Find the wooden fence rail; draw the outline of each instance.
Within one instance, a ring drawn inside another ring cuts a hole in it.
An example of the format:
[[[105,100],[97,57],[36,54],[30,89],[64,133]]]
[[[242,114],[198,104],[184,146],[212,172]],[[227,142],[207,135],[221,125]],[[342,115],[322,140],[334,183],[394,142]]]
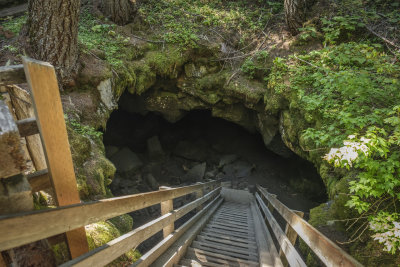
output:
[[[258,191],[265,199],[284,219],[292,228],[312,250],[326,266],[330,266],[334,267],[341,266],[355,266],[359,267],[364,266],[357,261],[342,249],[335,244],[316,229],[278,200],[264,188],[258,185],[257,186]],[[277,238],[281,245],[283,245],[282,250],[284,251],[285,255],[291,257],[293,249],[290,243],[282,235],[283,231],[280,229],[274,229],[276,226],[273,219],[273,221],[269,221],[274,232],[274,233],[278,234]],[[266,207],[260,196],[256,197],[261,206],[264,213],[265,211],[269,220],[272,215]],[[294,262],[292,258],[287,258],[290,264],[290,261]]]
[[[2,251],[26,244],[72,230],[96,222],[114,217],[158,204],[161,202],[196,192],[200,189],[218,185],[216,180],[211,182],[153,192],[125,196],[84,203],[71,205],[48,210],[19,213],[10,215],[0,216],[0,251]]]
[[[92,251],[81,256],[62,265],[63,267],[70,266],[82,267],[89,266],[104,266],[116,258],[133,248],[134,248],[144,241],[163,229],[165,226],[169,225],[189,212],[195,209],[207,201],[216,197],[221,189],[220,187],[205,195],[205,196],[187,204],[182,207],[172,211],[146,224],[127,233]]]

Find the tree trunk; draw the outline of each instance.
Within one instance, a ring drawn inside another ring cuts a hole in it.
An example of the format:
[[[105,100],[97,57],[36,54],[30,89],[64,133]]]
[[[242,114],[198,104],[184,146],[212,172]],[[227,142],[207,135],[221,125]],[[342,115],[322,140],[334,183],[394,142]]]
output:
[[[77,47],[79,13],[80,5],[80,0],[29,0],[28,7],[29,12],[28,17],[27,29],[28,43],[28,52],[30,56],[36,59],[49,62],[55,67],[60,82],[65,83],[69,82],[78,69],[76,67],[78,55],[78,45]]]
[[[290,32],[294,35],[298,34],[299,32],[298,28],[301,28],[306,18],[306,14],[307,2],[306,0],[284,0],[284,3],[286,22]]]
[[[135,16],[137,9],[135,0],[102,0],[102,2],[101,9],[105,16],[106,16],[111,20],[114,22],[119,25],[125,25],[130,22],[132,22]]]

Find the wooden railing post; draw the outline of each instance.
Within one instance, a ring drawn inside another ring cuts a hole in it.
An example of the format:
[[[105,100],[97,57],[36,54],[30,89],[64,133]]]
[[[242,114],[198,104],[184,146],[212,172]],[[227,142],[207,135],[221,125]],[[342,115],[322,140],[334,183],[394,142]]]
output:
[[[80,199],[77,187],[77,185],[66,127],[57,79],[55,72],[54,67],[48,63],[37,61],[29,58],[23,57],[23,63],[26,76],[31,92],[34,105],[34,109],[41,137],[49,173],[56,197],[57,205],[63,206],[80,203]],[[67,242],[70,252],[72,258],[75,258],[89,251],[84,226],[66,233]]]
[[[295,245],[298,235],[296,231],[287,223],[286,226],[285,230],[285,234],[293,246],[294,245]],[[282,262],[285,267],[289,266],[289,265],[288,261],[287,261],[282,249],[280,249],[279,254],[280,259],[281,257]],[[304,217],[304,212],[300,211],[292,210],[293,212],[302,218]]]
[[[173,199],[171,199],[160,203],[161,205],[161,216],[162,216],[172,211],[173,209]],[[163,228],[163,237],[165,238],[169,235],[174,231],[174,223],[173,223]],[[159,190],[165,190],[170,189],[170,187],[162,186],[161,187],[160,185]]]
[[[204,192],[203,194],[203,189],[199,189],[199,190],[195,192],[196,198],[197,199],[201,198],[202,196],[203,198]],[[201,206],[197,207],[196,212],[200,212],[203,208],[203,205],[199,205]]]

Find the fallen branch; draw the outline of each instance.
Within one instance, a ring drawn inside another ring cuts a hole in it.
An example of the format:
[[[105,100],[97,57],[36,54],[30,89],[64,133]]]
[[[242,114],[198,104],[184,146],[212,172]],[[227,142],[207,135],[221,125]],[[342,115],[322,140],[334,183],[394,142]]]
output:
[[[382,40],[388,44],[396,48],[400,51],[400,46],[396,44],[392,41],[388,39],[376,32],[371,28],[367,26],[366,25],[366,29],[374,35]]]

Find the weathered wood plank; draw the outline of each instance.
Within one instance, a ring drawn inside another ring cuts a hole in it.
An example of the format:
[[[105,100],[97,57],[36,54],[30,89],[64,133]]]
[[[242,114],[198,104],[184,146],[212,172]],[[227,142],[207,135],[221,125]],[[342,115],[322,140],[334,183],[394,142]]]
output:
[[[259,260],[260,266],[266,266],[283,267],[282,263],[280,259],[277,251],[275,247],[274,242],[268,229],[264,222],[263,218],[262,218],[261,214],[257,208],[255,203],[253,202],[251,206],[252,216],[253,214],[256,232],[258,233],[256,236],[258,247],[259,256]]]
[[[211,237],[214,238],[218,238],[220,239],[233,241],[238,242],[245,244],[256,245],[256,241],[254,240],[245,239],[241,238],[236,238],[231,236],[214,233],[209,233],[204,231],[200,234],[203,236]]]
[[[17,84],[25,83],[26,81],[23,65],[14,65],[12,66],[6,66],[0,67],[0,85],[4,85]]]
[[[107,264],[124,253],[135,247],[158,232],[164,227],[172,223],[211,198],[218,194],[220,190],[218,188],[200,199],[198,199],[178,209],[168,213],[128,233],[123,235],[92,251],[81,256],[62,265],[62,267],[73,266],[77,267],[80,266],[84,267],[89,266],[103,266]]]
[[[255,240],[255,237],[252,235],[248,234],[244,234],[222,230],[213,228],[209,228],[207,225],[203,230],[203,231],[211,233],[218,233],[231,236],[233,237],[242,238],[253,240]]]
[[[19,132],[14,120],[9,110],[7,105],[0,99],[0,179],[8,177],[19,174],[26,169],[26,164],[24,154],[21,145]]]
[[[222,239],[206,236],[202,236],[201,234],[197,236],[198,241],[206,242],[210,241],[211,242],[215,242],[224,244],[229,245],[235,247],[240,247],[253,249],[257,250],[257,246],[253,244],[254,245],[248,244],[227,240]]]
[[[151,266],[153,262],[157,259],[174,244],[175,240],[176,241],[183,236],[182,235],[198,221],[208,215],[211,209],[215,209],[219,204],[223,200],[218,197],[204,207],[203,210],[196,214],[170,235],[159,243],[149,251],[145,254],[137,261],[130,267],[144,267]]]
[[[362,266],[361,264],[339,247],[321,233],[316,229],[293,212],[286,206],[268,193],[265,189],[258,185],[257,188],[273,206],[298,234],[303,240],[324,263],[328,266]]]
[[[208,224],[207,226],[208,228],[219,229],[225,230],[227,231],[231,231],[235,233],[246,234],[254,234],[254,232],[246,229],[234,229],[231,227],[226,227],[218,225],[212,224]]]
[[[16,85],[7,86],[7,88],[15,114],[18,120],[21,120],[35,117],[35,113],[32,101],[33,101],[31,95],[29,91]],[[25,137],[29,154],[34,166],[37,171],[42,170],[47,168],[47,165],[45,157],[42,143],[39,135],[33,135]]]
[[[234,263],[238,263],[241,267],[242,265],[239,264],[243,264],[256,267],[256,266],[260,266],[258,262],[246,260],[244,260],[229,256],[214,252],[205,251],[203,250],[190,247],[188,249],[188,255],[192,255],[201,256],[199,255],[210,256],[216,258],[224,259],[228,261],[230,264]]]
[[[39,130],[35,118],[26,118],[28,119],[23,119],[16,122],[19,132],[21,137],[24,137],[34,135],[39,133]]]
[[[80,201],[69,142],[66,128],[57,79],[54,68],[52,65],[25,57],[23,57],[23,62],[25,73],[32,95],[37,122],[40,131],[48,168],[58,206],[63,206],[80,203]],[[88,245],[84,228],[67,232],[66,235],[71,257],[75,258],[89,251]]]
[[[273,232],[276,238],[290,265],[291,266],[298,266],[307,267],[303,260],[294,247],[290,242],[268,208],[263,201],[260,196],[256,192],[256,198],[259,205],[261,209],[266,217]]]
[[[297,238],[298,235],[294,229],[287,223],[285,229],[285,234],[293,246],[294,245],[295,245]],[[286,259],[282,250],[281,248],[278,255],[281,257],[284,267],[286,267],[289,265]],[[305,212],[292,210],[293,212],[302,218],[303,218]]]
[[[161,207],[161,214],[162,216],[172,211],[173,209],[173,201],[171,198],[170,200],[164,201],[160,203]],[[163,237],[165,238],[174,231],[174,222],[173,222],[169,225],[168,225],[164,228],[163,229]],[[171,188],[169,187],[162,186],[158,188],[160,189],[158,190],[166,190]]]
[[[219,184],[215,180],[208,183],[176,188],[167,190],[144,193],[89,202],[62,207],[49,210],[22,213],[6,216],[0,216],[0,251],[15,247],[52,236],[93,223],[111,218],[160,203],[160,202],[192,193],[199,188],[208,184]]]
[[[257,260],[258,253],[254,250],[249,248],[243,248],[228,246],[229,245],[218,244],[211,242],[193,241],[193,245],[197,245],[210,249],[215,249],[223,253],[227,251],[228,252],[232,252],[243,255],[245,257],[254,258]]]
[[[190,245],[197,235],[208,221],[211,216],[224,200],[220,198],[215,200],[215,203],[210,204],[206,207],[210,206],[209,210],[203,214],[204,209],[200,212],[195,215],[196,216],[200,215],[198,221],[185,232],[174,244],[169,247],[165,253],[158,257],[156,261],[151,264],[152,267],[171,267],[179,262],[179,261],[185,254],[187,249]],[[149,266],[147,265],[141,265],[144,266]]]
[[[226,265],[224,265],[208,262],[201,263],[200,261],[197,261],[193,259],[187,259],[185,258],[181,260],[182,264],[184,264],[184,266],[199,267],[205,266],[206,267],[226,267]]]
[[[195,248],[211,252],[213,252],[217,251],[221,254],[229,256],[246,260],[255,261],[257,261],[258,260],[256,256],[252,255],[245,255],[241,253],[239,253],[235,251],[228,251],[224,249],[217,248],[206,246],[195,241],[194,240],[191,246],[194,248]]]
[[[45,170],[41,170],[28,175],[27,176],[28,181],[32,189],[32,192],[36,192],[47,189],[52,187],[51,181],[47,169],[43,169]]]

